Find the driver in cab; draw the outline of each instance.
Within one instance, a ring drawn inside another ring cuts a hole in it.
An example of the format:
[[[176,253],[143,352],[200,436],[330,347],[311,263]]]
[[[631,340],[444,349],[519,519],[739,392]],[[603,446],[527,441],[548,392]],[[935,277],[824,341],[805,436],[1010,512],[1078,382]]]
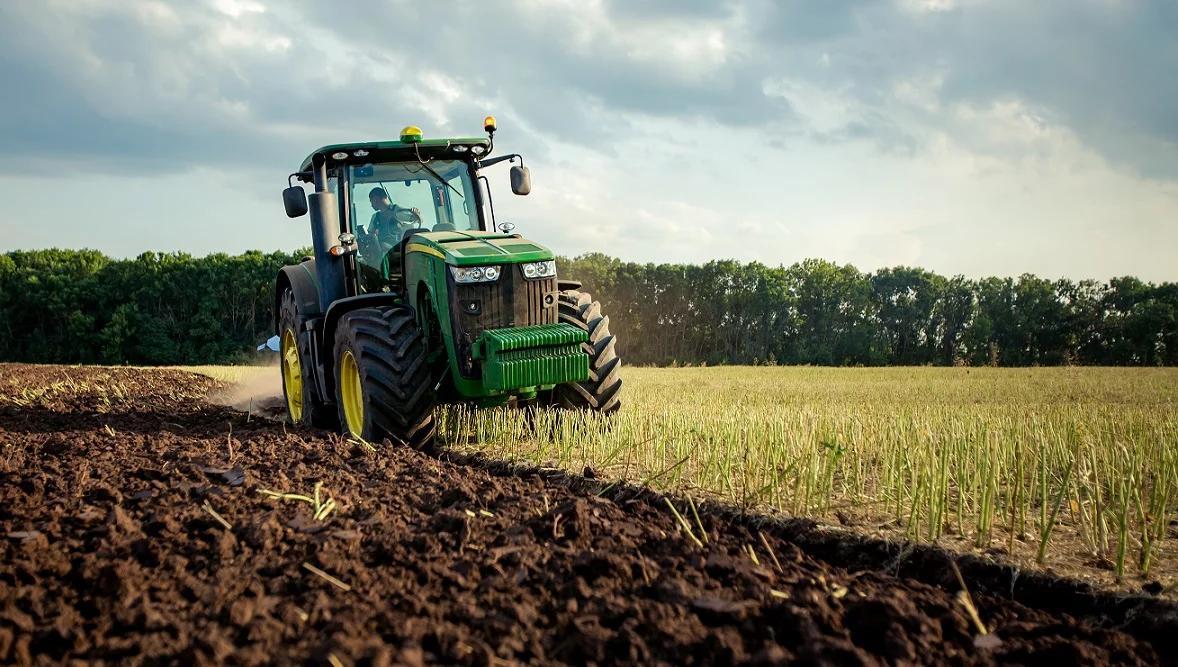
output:
[[[370,203],[374,211],[365,231],[375,239],[388,244],[395,244],[399,242],[404,232],[421,224],[421,217],[419,209],[399,207],[392,203],[388,194],[383,187],[376,187],[371,190],[369,194]]]

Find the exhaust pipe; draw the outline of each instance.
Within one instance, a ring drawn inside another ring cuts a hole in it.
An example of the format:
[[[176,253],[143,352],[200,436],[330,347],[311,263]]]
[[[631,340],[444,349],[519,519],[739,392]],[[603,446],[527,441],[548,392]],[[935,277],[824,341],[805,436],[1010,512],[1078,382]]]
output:
[[[337,200],[334,194],[327,189],[326,158],[320,154],[316,154],[312,159],[315,191],[308,196],[308,204],[317,277],[320,312],[326,312],[329,306],[337,300],[344,297],[344,269],[341,258],[331,255],[330,248],[336,244],[340,232]]]

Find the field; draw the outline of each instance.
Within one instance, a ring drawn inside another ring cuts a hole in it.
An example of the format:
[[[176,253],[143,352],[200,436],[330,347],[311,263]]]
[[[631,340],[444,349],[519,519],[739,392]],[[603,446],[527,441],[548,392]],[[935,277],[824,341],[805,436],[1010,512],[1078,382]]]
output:
[[[233,369],[238,390],[180,370],[0,366],[0,662],[131,661],[205,663],[326,662],[330,664],[600,662],[695,664],[814,662],[1153,664],[1178,659],[1178,614],[1165,595],[1125,597],[935,549],[897,547],[743,509],[843,519],[857,530],[995,547],[1010,544],[1010,524],[1025,532],[1013,541],[1052,562],[1091,539],[1126,581],[1147,567],[1165,582],[1170,559],[1176,380],[1169,371],[897,369],[631,369],[627,376],[629,405],[612,421],[503,411],[473,415],[454,408],[444,414],[445,449],[436,456],[347,440],[321,431],[293,431],[253,413],[266,410],[265,377]],[[210,393],[245,410],[211,403]]]
[[[798,517],[808,517],[870,533],[1004,556],[1023,567],[1046,567],[1108,587],[1123,589],[1169,587],[1178,581],[1178,551],[1173,523],[1178,502],[1178,369],[1046,368],[1021,369],[909,368],[864,369],[760,367],[626,369],[627,408],[610,421],[541,412],[525,421],[513,410],[477,411],[455,408],[444,411],[442,437],[448,448],[580,472],[588,466],[598,477],[646,484],[653,488]],[[260,401],[277,391],[274,369],[206,367],[193,369],[248,388]]]
[[[1035,368],[1031,369],[898,368],[876,369],[730,367],[726,368],[627,369],[627,407],[613,421],[564,419],[548,413],[525,425],[510,411],[471,413],[461,409],[449,411],[444,435],[449,446],[579,471],[588,466],[603,478],[643,481],[659,489],[724,500],[739,506],[810,517],[903,538],[1009,555],[1023,566],[1046,565],[1107,585],[1138,586],[1162,576],[1168,587],[1178,574],[1173,522],[1178,504],[1178,369]]]

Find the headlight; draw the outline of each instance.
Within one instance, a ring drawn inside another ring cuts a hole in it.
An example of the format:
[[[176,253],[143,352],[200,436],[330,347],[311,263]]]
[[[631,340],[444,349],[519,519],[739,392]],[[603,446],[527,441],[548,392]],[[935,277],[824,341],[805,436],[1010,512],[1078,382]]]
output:
[[[556,267],[554,259],[546,261],[526,263],[521,265],[523,273],[526,278],[541,278],[552,277],[556,275]]]
[[[464,284],[474,283],[493,282],[498,279],[500,272],[500,268],[496,266],[474,267],[463,267],[451,266],[450,270],[456,282]]]

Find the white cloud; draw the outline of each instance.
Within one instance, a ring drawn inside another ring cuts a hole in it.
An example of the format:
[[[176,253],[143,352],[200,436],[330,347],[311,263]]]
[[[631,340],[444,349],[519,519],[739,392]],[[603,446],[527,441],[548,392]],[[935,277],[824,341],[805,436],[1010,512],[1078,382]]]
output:
[[[212,5],[220,12],[234,18],[238,18],[246,14],[257,14],[265,12],[265,7],[261,3],[250,0],[215,0]]]
[[[959,4],[954,0],[901,0],[900,5],[909,11],[920,12],[942,12],[949,11],[955,8]]]
[[[781,97],[787,101],[798,115],[805,121],[807,127],[821,133],[837,130],[851,123],[863,120],[867,109],[858,98],[837,87],[827,87],[805,80],[784,78],[766,81],[763,87],[766,95]]]
[[[895,100],[899,103],[924,112],[935,114],[941,110],[941,94],[945,77],[942,71],[916,74],[908,78],[897,81],[892,87],[892,94]]]
[[[631,260],[700,262],[720,256],[787,264],[813,255],[872,269],[891,264],[919,264],[945,273],[1095,276],[1134,273],[1153,279],[1178,279],[1172,248],[1178,246],[1178,89],[1165,85],[1178,62],[1166,3],[1079,4],[923,0],[806,6],[763,3],[640,5],[608,2],[470,3],[459,11],[428,4],[373,5],[350,11],[312,1],[267,5],[247,0],[211,0],[207,4],[57,3],[48,12],[17,3],[0,3],[0,55],[13,97],[0,111],[0,179],[13,186],[5,215],[77,224],[69,238],[121,255],[157,248],[194,250],[293,247],[307,242],[305,225],[284,220],[276,198],[285,176],[315,145],[392,137],[404,124],[419,123],[430,136],[475,134],[485,112],[499,116],[498,149],[524,152],[536,185],[530,197],[510,196],[504,166],[491,173],[499,216],[564,254],[601,250]],[[18,226],[0,217],[0,246],[61,245],[58,226]],[[65,179],[85,197],[86,222],[72,223],[65,203],[47,201]],[[136,233],[94,234],[118,225]],[[168,208],[197,196],[200,205]]]

